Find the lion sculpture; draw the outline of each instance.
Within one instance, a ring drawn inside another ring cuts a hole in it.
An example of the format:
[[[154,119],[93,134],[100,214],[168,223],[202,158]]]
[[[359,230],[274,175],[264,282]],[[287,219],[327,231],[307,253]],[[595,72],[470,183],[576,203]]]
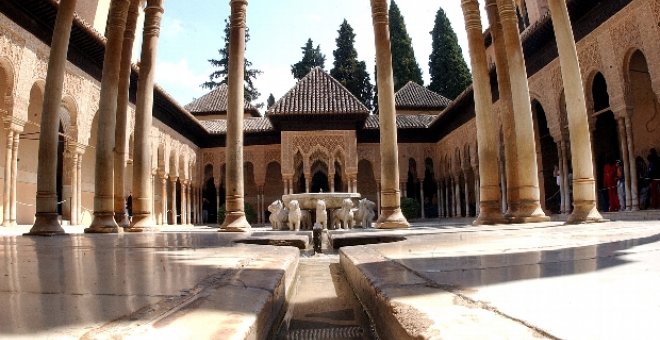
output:
[[[316,222],[320,224],[324,230],[328,228],[328,220],[327,209],[325,201],[322,200],[318,200],[316,206]]]
[[[269,220],[274,230],[282,230],[286,224],[288,220],[288,209],[284,207],[282,200],[277,200],[272,203],[267,208],[270,213]]]
[[[341,208],[334,211],[332,224],[334,229],[342,228],[343,229],[349,229],[353,228],[354,220],[353,204],[351,199],[347,198],[343,200]]]
[[[363,227],[361,228],[370,228],[374,219],[376,215],[375,213],[376,205],[373,201],[369,201],[366,197],[358,202],[358,207],[357,211],[355,215],[355,224]]]
[[[301,220],[302,215],[301,210],[299,206],[299,202],[296,200],[291,200],[288,205],[288,222],[289,230],[293,230],[298,231],[300,230]]]

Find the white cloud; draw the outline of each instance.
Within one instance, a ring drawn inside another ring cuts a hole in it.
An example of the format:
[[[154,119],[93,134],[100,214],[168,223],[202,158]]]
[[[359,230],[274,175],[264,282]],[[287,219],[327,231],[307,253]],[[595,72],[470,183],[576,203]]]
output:
[[[255,85],[262,95],[255,103],[266,103],[268,97],[271,92],[277,100],[278,100],[295,85],[296,81],[293,77],[288,65],[279,65],[265,64],[258,67],[264,72],[257,78]]]
[[[174,62],[170,61],[161,61],[157,63],[156,82],[169,93],[182,105],[189,103],[193,99],[205,94],[208,90],[200,88],[200,84],[207,80],[208,75],[213,71],[209,68],[202,70],[192,70],[186,57]]]

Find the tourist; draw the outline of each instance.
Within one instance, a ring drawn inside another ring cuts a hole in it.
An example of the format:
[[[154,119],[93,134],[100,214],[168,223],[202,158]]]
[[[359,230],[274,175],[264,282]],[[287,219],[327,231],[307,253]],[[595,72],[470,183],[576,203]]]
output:
[[[129,222],[132,222],[132,217],[133,213],[132,206],[132,193],[127,197],[126,204],[126,209],[128,214]]]
[[[649,190],[648,169],[647,164],[641,156],[636,156],[636,164],[638,185],[639,201],[639,208],[643,210],[649,208]]]
[[[620,206],[619,205],[617,190],[617,169],[615,164],[609,162],[605,164],[603,173],[604,181],[604,186],[606,190],[609,204],[608,209],[609,212],[618,211]]]
[[[617,189],[617,193],[619,204],[619,211],[624,211],[626,208],[626,204],[625,179],[623,167],[621,160],[616,160],[615,164],[616,168]]]
[[[655,148],[652,148],[649,153],[647,158],[648,162],[648,176],[650,179],[650,208],[655,209],[660,208],[660,159]]]

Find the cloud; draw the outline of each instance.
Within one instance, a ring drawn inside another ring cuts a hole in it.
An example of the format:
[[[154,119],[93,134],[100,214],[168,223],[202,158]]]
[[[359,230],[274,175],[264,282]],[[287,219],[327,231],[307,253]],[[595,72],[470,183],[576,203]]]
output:
[[[162,32],[161,33],[162,37],[166,39],[175,39],[181,36],[181,35],[185,30],[181,20],[174,18],[164,17],[161,27]]]
[[[157,63],[156,82],[161,86],[169,93],[182,105],[189,103],[193,99],[205,94],[208,90],[200,88],[200,84],[207,80],[208,75],[213,71],[209,67],[203,70],[193,70],[185,57],[174,62],[170,61],[160,61]]]
[[[265,64],[258,67],[264,72],[256,80],[255,85],[262,95],[256,102],[259,103],[266,103],[268,97],[271,92],[277,100],[278,100],[295,85],[296,81],[291,74],[290,69],[288,65],[279,65]]]

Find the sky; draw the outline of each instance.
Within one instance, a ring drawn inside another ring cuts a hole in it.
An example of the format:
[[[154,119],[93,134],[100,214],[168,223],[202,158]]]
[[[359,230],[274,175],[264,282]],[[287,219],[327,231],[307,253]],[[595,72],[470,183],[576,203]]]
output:
[[[296,84],[289,68],[302,58],[301,48],[310,37],[315,45],[320,44],[322,52],[326,55],[325,69],[329,71],[332,67],[333,57],[332,53],[336,46],[337,31],[344,18],[352,26],[356,35],[355,44],[359,60],[364,60],[371,75],[372,83],[375,60],[375,51],[370,4],[369,0],[318,0],[314,1],[294,0],[250,0],[247,10],[247,20],[250,36],[246,51],[246,58],[252,62],[254,67],[264,72],[256,80],[256,86],[262,95],[256,102],[265,102],[271,92],[277,100]],[[219,57],[218,51],[224,43],[224,21],[230,14],[229,1],[189,0],[166,0],[158,52],[156,81],[183,106],[209,91],[200,87],[213,69],[207,59]],[[462,13],[459,0],[398,0],[398,4],[411,37],[417,61],[423,72],[425,85],[429,85],[428,60],[431,50],[431,37],[430,32],[433,28],[436,13],[441,5],[448,16],[457,35],[466,61],[469,65],[467,44]]]

